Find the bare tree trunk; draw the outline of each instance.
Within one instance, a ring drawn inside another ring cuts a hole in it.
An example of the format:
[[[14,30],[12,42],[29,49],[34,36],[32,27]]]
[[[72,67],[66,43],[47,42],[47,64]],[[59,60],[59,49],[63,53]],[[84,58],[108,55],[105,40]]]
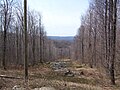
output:
[[[4,20],[5,18],[4,25],[4,34],[3,47],[3,59],[2,64],[5,71],[6,69],[6,58],[5,60],[6,56],[6,40],[7,28],[6,29],[7,25],[7,12],[5,12]]]
[[[35,63],[35,25],[34,27],[33,34],[33,38],[32,36],[33,40],[32,50],[33,52],[33,60],[32,65],[36,64]]]
[[[89,57],[90,63],[90,67],[93,68],[93,64],[92,53],[92,47],[91,40],[92,34],[91,36],[92,28],[92,13],[90,11],[90,23],[89,36]]]
[[[108,30],[107,31],[108,28],[106,27],[109,27],[108,24],[109,26],[108,21],[108,15],[107,17],[108,11],[108,0],[106,0],[105,3],[105,20],[104,18],[105,24],[104,28],[105,32],[105,54],[106,64],[105,68],[108,69],[109,69],[109,57],[108,59],[109,53],[109,48],[110,44],[108,44],[109,40],[108,42],[109,39],[109,36],[107,35],[111,35],[107,32]],[[109,29],[109,31],[110,31],[110,30]],[[109,45],[109,46],[108,47],[108,45]],[[108,70],[107,69],[107,71],[108,71]]]
[[[94,59],[94,65],[96,66],[97,61],[96,60],[96,45],[97,33],[97,29],[96,31],[97,27],[96,24],[97,26],[97,19],[95,17],[95,25],[96,23],[94,30],[94,47],[93,51]]]
[[[17,59],[16,63],[18,66],[19,62],[19,41],[18,43],[19,37],[18,39],[19,36],[17,24],[16,25],[16,61]]]
[[[2,35],[3,37],[2,30],[2,16],[1,14],[1,18],[0,23],[1,21],[0,28],[0,42],[2,42]],[[0,67],[2,64],[2,58],[0,58],[1,59],[0,62]],[[2,44],[0,44],[0,47],[2,47]],[[1,56],[1,52],[0,54]]]
[[[81,38],[82,37],[81,39],[81,42],[82,46],[81,44],[82,53],[81,51],[82,57],[82,63],[84,63],[84,31],[85,29],[83,25],[81,28],[82,32],[81,36],[82,34]]]
[[[116,52],[115,54],[116,50],[116,26],[117,12],[117,0],[112,0],[114,1],[111,1],[110,5],[111,3],[111,15],[112,13],[111,22],[111,28],[112,34],[111,32],[112,36],[111,34],[112,39],[111,42],[112,42],[112,46],[110,47],[112,47],[111,54],[111,65],[110,69],[111,81],[112,84],[115,85],[115,77],[114,72],[115,68],[114,63],[115,65],[115,58]]]
[[[43,35],[42,31],[41,22],[41,16],[39,22],[40,35],[40,63],[43,63],[43,56],[42,51],[43,53],[42,49],[43,51],[42,47],[43,49],[42,44],[42,36],[43,38],[42,34]]]
[[[28,46],[27,35],[27,0],[24,0],[24,24],[25,38],[25,59],[24,64],[25,78],[25,82],[29,81],[28,80],[28,55],[27,50]]]
[[[116,21],[117,17],[117,0],[109,0],[109,9],[110,7],[109,12],[109,17],[110,27],[109,25],[110,33],[109,32],[110,36],[110,38],[109,36],[110,40],[109,44],[110,42],[110,48],[109,46],[110,52],[110,64],[109,68],[110,74],[111,84],[115,85],[115,58],[116,52],[115,54],[116,50],[116,23],[117,19]]]

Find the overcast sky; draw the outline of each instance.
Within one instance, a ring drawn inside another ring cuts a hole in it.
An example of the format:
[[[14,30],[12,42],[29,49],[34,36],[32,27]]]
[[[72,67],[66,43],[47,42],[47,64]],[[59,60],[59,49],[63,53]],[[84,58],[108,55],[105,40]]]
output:
[[[78,27],[79,29],[80,23],[80,19],[81,15],[82,15],[86,12],[89,5],[89,4],[88,0],[28,0],[28,5],[31,10],[39,11],[40,12],[42,16],[42,20],[45,27],[45,31],[46,31],[48,36],[74,36],[76,34]]]

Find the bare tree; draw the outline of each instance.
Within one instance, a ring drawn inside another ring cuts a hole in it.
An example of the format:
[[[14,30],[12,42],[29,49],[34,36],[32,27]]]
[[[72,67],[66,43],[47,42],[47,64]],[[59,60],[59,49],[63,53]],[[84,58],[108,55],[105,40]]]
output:
[[[90,66],[91,67],[95,66],[96,67],[101,66],[99,67],[104,67],[107,72],[107,73],[110,77],[111,82],[114,86],[115,84],[115,76],[116,64],[118,67],[118,63],[117,63],[119,58],[117,58],[116,57],[116,53],[120,52],[117,50],[120,48],[118,44],[119,41],[118,40],[119,35],[115,33],[118,32],[117,30],[119,30],[119,25],[116,24],[118,23],[117,20],[118,20],[117,15],[119,15],[119,13],[117,13],[118,5],[117,7],[118,1],[116,0],[93,0],[90,4],[90,6],[88,10],[89,11],[84,17],[84,24],[82,22],[81,26],[84,25],[85,30],[84,29],[84,61],[88,63]],[[82,40],[82,32],[78,33],[77,34],[75,40],[75,50],[74,52],[76,56],[75,57],[80,57],[83,51],[83,49],[81,49],[81,53],[78,51],[79,47],[77,46],[83,46],[83,45],[81,45],[83,41]],[[77,56],[77,52],[79,52],[78,56]],[[117,37],[117,43],[116,40],[116,35]],[[116,47],[117,45],[117,49],[116,51]],[[118,53],[117,56],[118,57]],[[90,57],[87,57],[88,56]]]
[[[11,19],[11,15],[12,11],[13,0],[4,0],[0,1],[2,2],[1,8],[2,7],[3,20],[3,24],[4,30],[3,28],[4,32],[3,45],[3,54],[2,65],[5,70],[6,70],[6,47],[7,35],[7,31],[8,31]]]
[[[25,82],[27,82],[28,78],[28,51],[27,53],[28,47],[27,34],[27,0],[24,0],[24,23],[25,37],[25,59],[24,63],[25,75]]]
[[[110,9],[110,12],[109,10],[110,15],[111,27],[111,59],[110,70],[111,82],[114,86],[115,84],[115,74],[114,76],[115,72],[114,73],[115,69],[115,64],[114,66],[115,61],[116,49],[116,26],[117,22],[116,24],[117,20],[117,0],[111,0],[109,1],[110,7],[109,5]]]

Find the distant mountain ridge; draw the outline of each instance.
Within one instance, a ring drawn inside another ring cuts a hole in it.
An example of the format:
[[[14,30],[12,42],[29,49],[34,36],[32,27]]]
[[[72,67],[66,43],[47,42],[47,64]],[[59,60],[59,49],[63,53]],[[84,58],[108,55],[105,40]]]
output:
[[[75,36],[48,36],[49,39],[54,40],[62,40],[69,41],[73,41],[74,37]]]

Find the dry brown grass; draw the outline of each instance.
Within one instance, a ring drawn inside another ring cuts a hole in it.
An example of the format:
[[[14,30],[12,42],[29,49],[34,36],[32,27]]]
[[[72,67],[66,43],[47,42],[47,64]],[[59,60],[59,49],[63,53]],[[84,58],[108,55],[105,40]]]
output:
[[[75,73],[75,77],[66,77],[61,74],[57,72],[55,72],[51,69],[49,64],[39,65],[37,65],[33,67],[29,67],[29,77],[28,86],[30,90],[34,89],[35,88],[39,88],[43,86],[52,87],[56,88],[56,90],[120,90],[120,87],[118,85],[114,86],[110,86],[110,85],[107,80],[105,74],[100,72],[99,70],[90,68],[86,65],[81,65],[77,62],[69,62],[71,63],[69,67],[68,67],[71,71]],[[4,79],[0,79],[0,90],[12,90],[12,87],[16,85],[18,85],[22,87],[25,87],[24,80],[22,79],[10,79],[2,78]],[[11,76],[20,77],[24,77],[24,72],[22,68],[10,68],[10,69],[6,71],[2,70],[0,70],[0,74],[8,75]],[[81,70],[84,74],[85,75],[80,75]],[[118,79],[117,82],[119,82]]]

